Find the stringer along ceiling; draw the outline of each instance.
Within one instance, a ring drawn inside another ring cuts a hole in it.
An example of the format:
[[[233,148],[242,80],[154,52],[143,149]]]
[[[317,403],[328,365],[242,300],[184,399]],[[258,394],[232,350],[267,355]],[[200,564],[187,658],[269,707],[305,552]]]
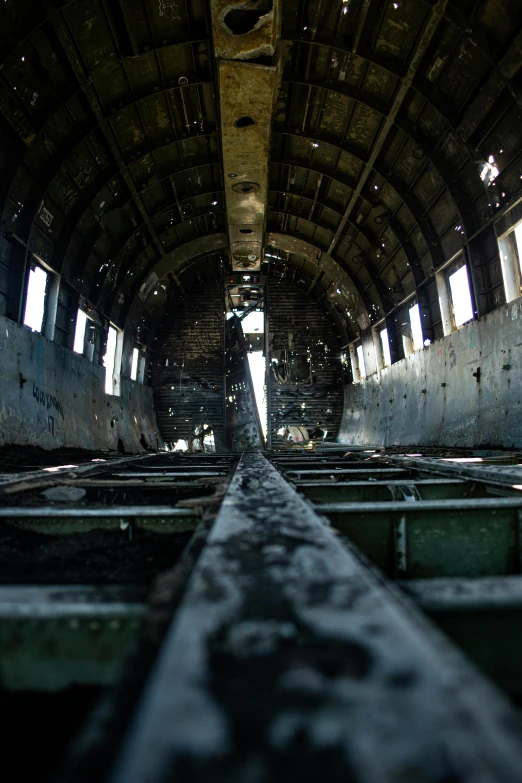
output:
[[[265,247],[271,272],[304,288],[330,312],[341,333],[349,338],[384,316],[412,293],[422,295],[436,268],[462,250],[468,255],[480,314],[488,309],[501,287],[496,243],[491,244],[492,222],[517,201],[522,173],[519,138],[522,104],[520,86],[522,4],[516,0],[338,0],[286,1],[281,5],[281,37],[272,56],[264,52],[254,62],[269,67],[282,55],[285,66],[273,111]],[[1,9],[1,42],[2,232],[11,240],[1,262],[18,269],[32,252],[58,272],[97,309],[120,326],[154,327],[166,306],[204,278],[219,277],[230,269],[217,69],[214,54],[210,5],[202,0],[72,0],[4,0]],[[256,2],[247,9],[272,14],[273,3]],[[492,155],[499,173],[495,180],[486,165]],[[233,10],[243,11],[248,4],[235,3]]]

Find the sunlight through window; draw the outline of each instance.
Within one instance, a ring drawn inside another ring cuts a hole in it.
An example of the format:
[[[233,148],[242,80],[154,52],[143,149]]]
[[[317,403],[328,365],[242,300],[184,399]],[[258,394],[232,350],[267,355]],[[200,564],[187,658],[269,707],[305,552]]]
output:
[[[387,328],[381,329],[380,336],[381,341],[383,356],[383,362],[385,367],[390,366],[392,362],[391,361],[391,355],[390,350],[388,333]]]
[[[131,380],[136,380],[137,378],[138,365],[139,351],[137,347],[135,347],[132,354],[131,375]]]
[[[467,268],[465,265],[449,276],[455,321],[455,326],[458,327],[473,318],[473,311]]]
[[[115,362],[115,357],[117,334],[116,330],[110,325],[108,333],[106,356],[103,357],[103,364],[106,369],[105,384],[105,392],[108,394],[114,394],[114,387],[113,378]]]
[[[413,350],[416,351],[422,348],[424,343],[421,322],[419,305],[415,304],[409,311],[409,315],[412,334]]]
[[[43,320],[45,307],[45,298],[48,274],[40,267],[36,267],[29,272],[24,319],[24,323],[34,331],[38,332],[42,331]]]
[[[361,378],[366,378],[366,373],[364,357],[363,346],[359,345],[357,348],[357,357],[358,361],[359,373]]]
[[[255,310],[246,315],[242,322],[242,328],[244,334],[257,332],[262,333],[264,332],[264,313]]]
[[[518,255],[519,259],[519,263],[522,271],[522,222],[515,229],[514,234],[515,232],[515,237],[517,245]]]
[[[263,434],[266,438],[267,430],[267,411],[265,389],[265,377],[266,367],[265,358],[261,351],[247,353],[254,391],[256,403],[261,423]]]
[[[76,322],[74,344],[74,351],[80,354],[84,354],[84,349],[85,333],[87,318],[86,314],[82,310],[78,309]]]

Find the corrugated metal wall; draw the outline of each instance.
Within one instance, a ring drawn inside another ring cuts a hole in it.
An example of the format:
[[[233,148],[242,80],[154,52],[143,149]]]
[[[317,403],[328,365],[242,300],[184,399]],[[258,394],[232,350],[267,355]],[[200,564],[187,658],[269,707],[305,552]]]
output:
[[[270,397],[272,444],[275,448],[281,439],[276,432],[282,427],[295,425],[307,428],[310,433],[318,426],[328,431],[327,440],[334,440],[340,425],[343,407],[343,383],[340,345],[332,324],[325,312],[303,291],[284,282],[270,279],[268,283],[269,341],[270,360],[278,359],[278,375],[286,375],[286,383],[278,382],[272,365],[270,373],[269,391]]]
[[[153,381],[156,416],[161,433],[166,442],[174,442],[179,439],[188,440],[196,426],[204,424],[212,426],[217,450],[225,449],[224,407],[224,300],[222,281],[215,280],[203,283],[201,288],[193,289],[184,300],[173,303],[172,310],[159,330],[158,355],[154,362]]]

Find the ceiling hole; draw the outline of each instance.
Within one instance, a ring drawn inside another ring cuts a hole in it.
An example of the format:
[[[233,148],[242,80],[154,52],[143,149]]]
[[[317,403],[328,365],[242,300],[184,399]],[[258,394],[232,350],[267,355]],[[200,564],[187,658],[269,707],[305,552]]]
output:
[[[235,193],[248,194],[260,191],[260,184],[253,182],[240,182],[232,186],[232,189]]]
[[[243,234],[252,234],[254,230],[245,228],[244,229],[240,229],[239,232]]]
[[[255,120],[248,116],[242,116],[235,121],[235,126],[239,128],[245,128],[250,126],[256,124]]]
[[[228,12],[225,16],[223,20],[226,26],[233,35],[244,35],[251,32],[255,27],[261,18],[270,12],[273,6],[273,2],[263,2],[259,8],[255,9],[236,8]]]

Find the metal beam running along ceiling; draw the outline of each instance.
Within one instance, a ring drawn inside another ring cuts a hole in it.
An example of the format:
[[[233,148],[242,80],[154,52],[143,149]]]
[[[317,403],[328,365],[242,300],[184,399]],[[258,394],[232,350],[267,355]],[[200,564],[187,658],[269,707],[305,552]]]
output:
[[[211,4],[214,50],[218,62],[223,174],[225,184],[226,214],[233,271],[259,271],[263,253],[267,205],[271,118],[280,75],[279,61],[275,63],[277,42],[280,36],[280,7],[277,1],[259,0],[238,5],[225,0],[212,0]]]

